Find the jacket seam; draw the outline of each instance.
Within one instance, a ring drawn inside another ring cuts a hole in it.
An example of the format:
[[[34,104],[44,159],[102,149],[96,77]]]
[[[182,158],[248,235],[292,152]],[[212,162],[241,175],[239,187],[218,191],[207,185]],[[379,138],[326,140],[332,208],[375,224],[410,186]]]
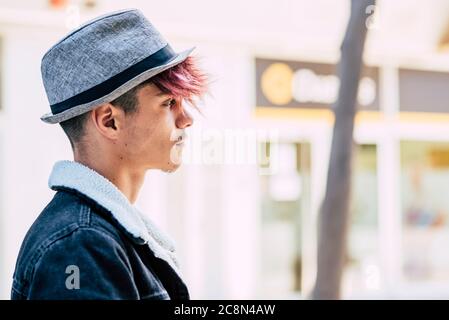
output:
[[[90,218],[91,212],[90,207],[84,204],[81,204],[80,211],[80,226],[89,226],[90,224],[91,219]]]
[[[81,229],[93,231],[99,233],[108,238],[115,243],[115,245],[119,247],[123,252],[124,253],[124,257],[128,257],[126,253],[128,253],[127,252],[126,248],[115,239],[114,235],[111,235],[109,231],[106,231],[99,228],[94,228],[91,226],[89,227],[83,227],[79,229]],[[130,263],[128,259],[124,260],[122,260],[126,265],[131,275],[133,274],[132,269]]]
[[[131,234],[114,216],[112,212],[108,209],[101,205],[93,199],[75,189],[62,186],[56,186],[52,188],[58,192],[63,192],[68,193],[76,197],[81,200],[81,205],[87,206],[91,212],[95,212],[96,214],[100,216],[104,219],[116,229],[121,234],[123,234],[134,243],[141,245],[146,244],[144,240]],[[95,224],[93,219],[90,219],[90,224],[100,226],[99,224]]]
[[[42,242],[36,250],[36,252],[29,261],[28,266],[25,270],[25,278],[31,280],[31,276],[34,272],[34,266],[37,264],[41,257],[55,242],[68,236],[80,227],[78,223],[72,223],[65,227],[66,228],[61,229],[54,233]]]
[[[148,299],[157,297],[161,297],[162,296],[170,298],[167,291],[164,289],[160,291],[159,292],[146,295],[140,297],[140,299]]]
[[[16,282],[14,279],[12,287],[12,291],[14,292],[23,298],[26,298],[26,294],[25,296],[20,290],[16,288]]]
[[[125,249],[110,235],[102,230],[97,229],[89,226],[78,226],[77,228],[53,241],[44,248],[40,248],[40,254],[34,263],[30,263],[30,267],[32,271],[31,277],[29,277],[30,283],[34,276],[35,268],[39,263],[44,255],[51,250],[53,246],[62,241],[74,233],[78,231],[85,230],[93,231],[101,234],[106,237],[112,241],[126,253]],[[126,265],[130,273],[132,274],[131,267],[129,261],[122,260]]]
[[[32,256],[28,263],[24,273],[25,280],[30,283],[31,283],[34,276],[35,268],[44,255],[46,253],[57,243],[63,240],[68,237],[75,232],[79,230],[87,230],[96,231],[107,237],[113,241],[117,245],[126,253],[126,252],[122,245],[112,236],[106,232],[90,226],[81,226],[77,223],[73,223],[58,231],[45,240],[43,242],[36,250],[36,254]],[[129,261],[123,260],[130,272],[132,272],[131,267]],[[21,291],[16,288],[16,291]]]

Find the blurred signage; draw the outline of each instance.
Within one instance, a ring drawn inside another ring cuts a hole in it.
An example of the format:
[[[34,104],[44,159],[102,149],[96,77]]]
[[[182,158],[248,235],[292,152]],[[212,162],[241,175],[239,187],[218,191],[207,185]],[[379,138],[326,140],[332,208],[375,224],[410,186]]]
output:
[[[428,154],[429,161],[432,168],[445,169],[449,168],[449,150],[447,149],[432,149]]]
[[[96,0],[47,0],[50,7],[50,8],[55,9],[61,9],[65,8],[69,6],[74,6],[78,7],[83,6],[89,9],[95,7],[97,3],[96,4]]]
[[[66,6],[67,2],[67,0],[49,0],[49,5],[53,8],[62,8]]]
[[[449,73],[441,72],[417,70],[401,69],[399,71],[399,85],[400,107],[400,111],[415,112],[426,112],[449,113]]]
[[[258,107],[310,108],[317,109],[330,108],[337,98],[339,86],[339,79],[336,72],[336,65],[332,64],[303,62],[297,61],[275,60],[256,58],[256,103]],[[359,87],[358,98],[359,109],[366,110],[379,110],[378,67],[364,67]]]

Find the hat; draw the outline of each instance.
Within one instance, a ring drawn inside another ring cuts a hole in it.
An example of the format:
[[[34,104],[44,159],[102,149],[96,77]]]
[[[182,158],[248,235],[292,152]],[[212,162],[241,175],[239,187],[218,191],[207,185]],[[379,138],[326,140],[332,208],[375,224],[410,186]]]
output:
[[[187,58],[194,48],[176,54],[163,37],[138,9],[129,9],[101,16],[79,27],[53,46],[42,58],[41,69],[43,82],[52,112],[42,116],[41,120],[48,123],[56,123],[64,121],[89,111],[101,104],[112,101],[139,84],[152,77],[182,62]]]

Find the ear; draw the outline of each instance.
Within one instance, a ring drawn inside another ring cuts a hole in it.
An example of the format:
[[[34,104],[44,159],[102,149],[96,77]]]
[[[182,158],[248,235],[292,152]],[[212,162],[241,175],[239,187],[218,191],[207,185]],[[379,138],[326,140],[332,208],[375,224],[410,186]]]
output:
[[[112,140],[116,140],[123,129],[123,125],[124,111],[117,107],[116,107],[109,103],[106,103],[92,110],[91,114],[91,118],[97,130],[105,137]]]

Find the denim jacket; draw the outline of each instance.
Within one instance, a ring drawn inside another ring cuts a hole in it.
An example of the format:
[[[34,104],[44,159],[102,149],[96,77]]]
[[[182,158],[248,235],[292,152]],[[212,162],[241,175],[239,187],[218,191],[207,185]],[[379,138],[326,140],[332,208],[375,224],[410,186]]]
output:
[[[57,192],[30,228],[21,246],[15,269],[11,294],[11,299],[168,299],[185,300],[189,299],[188,289],[181,275],[176,257],[173,241],[142,214],[128,200],[111,182],[93,170],[79,163],[70,161],[59,161],[55,165],[49,179],[49,186]]]

